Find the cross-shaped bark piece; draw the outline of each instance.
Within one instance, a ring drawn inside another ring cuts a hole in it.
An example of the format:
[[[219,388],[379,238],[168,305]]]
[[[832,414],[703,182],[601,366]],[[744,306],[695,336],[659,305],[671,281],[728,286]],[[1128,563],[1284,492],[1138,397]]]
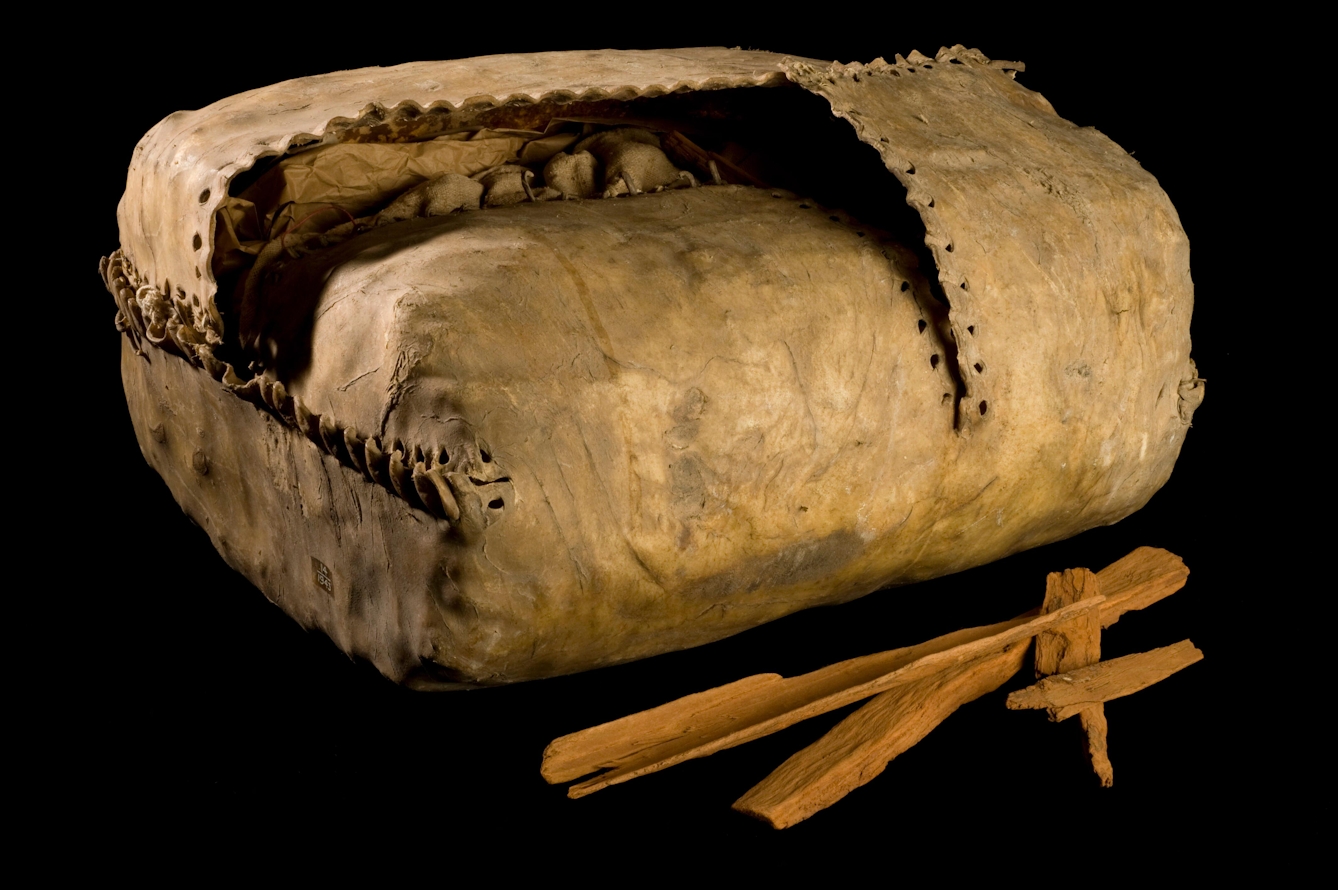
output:
[[[1006,704],[1009,709],[1048,709],[1052,719],[1058,722],[1080,714],[1089,706],[1132,694],[1158,682],[1203,658],[1203,654],[1187,639],[1173,645],[1105,661],[1069,672],[1048,676],[1035,685],[1010,693]]]
[[[1035,647],[1035,671],[1038,678],[1074,671],[1100,662],[1100,614],[1089,612],[1061,625],[1046,630],[1037,635]],[[1101,584],[1095,572],[1079,568],[1049,574],[1042,613],[1046,614],[1101,594]],[[1077,713],[1086,735],[1088,755],[1103,786],[1110,787],[1113,783],[1113,768],[1109,759],[1107,747],[1108,730],[1103,703],[1097,702],[1084,707]],[[1051,719],[1058,716],[1051,708]]]

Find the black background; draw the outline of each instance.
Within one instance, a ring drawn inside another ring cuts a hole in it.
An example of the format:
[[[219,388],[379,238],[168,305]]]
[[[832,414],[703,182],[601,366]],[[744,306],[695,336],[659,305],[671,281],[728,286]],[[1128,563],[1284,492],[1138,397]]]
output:
[[[37,673],[48,680],[36,709],[61,755],[48,776],[77,776],[55,809],[122,813],[117,825],[189,826],[208,816],[267,836],[304,827],[339,839],[378,825],[401,832],[406,846],[467,857],[474,844],[501,837],[553,862],[594,863],[615,849],[639,850],[649,863],[691,865],[706,849],[745,865],[823,856],[853,862],[890,851],[889,870],[950,840],[959,852],[937,862],[956,869],[996,844],[1035,851],[1068,836],[1107,850],[1138,840],[1129,856],[1166,855],[1192,865],[1245,853],[1238,840],[1286,816],[1256,802],[1293,779],[1313,754],[1304,725],[1260,691],[1284,660],[1260,606],[1294,599],[1295,519],[1270,507],[1294,461],[1270,439],[1284,407],[1253,381],[1285,357],[1259,355],[1259,329],[1271,323],[1255,302],[1280,280],[1251,215],[1252,119],[1262,99],[1247,82],[1263,69],[1254,35],[1201,25],[1174,29],[1145,14],[1080,25],[1016,9],[995,16],[867,14],[836,6],[790,17],[753,10],[725,23],[711,10],[665,10],[654,27],[606,10],[556,32],[522,11],[472,16],[465,10],[372,10],[339,18],[254,12],[237,24],[159,21],[160,35],[134,35],[120,18],[98,23],[107,39],[90,32],[80,123],[82,225],[63,228],[57,272],[67,304],[59,337],[81,413],[62,417],[91,487],[78,504],[58,497],[53,571],[42,595],[59,616]],[[424,694],[400,689],[295,624],[224,563],[139,455],[120,387],[113,303],[96,278],[96,259],[118,246],[115,212],[133,144],[164,115],[297,75],[422,59],[563,48],[728,45],[852,62],[959,43],[1028,65],[1019,82],[1045,95],[1064,118],[1100,129],[1135,156],[1171,196],[1191,240],[1196,303],[1191,335],[1207,394],[1171,480],[1144,509],[1119,524],[951,577],[871,596],[840,608],[810,610],[712,645],[587,674],[472,693]],[[1103,652],[1111,657],[1191,638],[1207,658],[1155,687],[1107,705],[1116,787],[1102,791],[1080,753],[1076,721],[1052,726],[1040,713],[1006,711],[1004,689],[965,707],[863,789],[785,833],[733,813],[729,803],[846,713],[817,718],[760,741],[574,801],[539,778],[540,753],[553,737],[756,672],[792,673],[1017,614],[1040,602],[1046,572],[1074,566],[1100,567],[1144,543],[1180,553],[1193,572],[1184,591],[1145,612],[1131,614],[1103,636]],[[1326,805],[1300,823],[1302,839],[1317,835]],[[1282,758],[1268,740],[1298,738]]]

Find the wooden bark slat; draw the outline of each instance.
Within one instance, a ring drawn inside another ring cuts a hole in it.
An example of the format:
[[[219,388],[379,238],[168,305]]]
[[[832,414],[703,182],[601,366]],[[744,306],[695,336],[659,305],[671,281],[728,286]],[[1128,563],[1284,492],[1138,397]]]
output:
[[[1101,613],[1102,628],[1112,626],[1126,612],[1145,608],[1182,588],[1190,572],[1181,558],[1163,549],[1150,547],[1140,547],[1098,572],[1101,588],[1106,597]]]
[[[729,175],[724,177],[726,182],[751,185],[760,188],[769,188],[767,184],[719,154],[702,148],[678,131],[673,131],[664,135],[661,141],[663,149],[679,164],[696,166],[704,175],[711,175],[710,165],[713,160],[718,170]]]
[[[1035,685],[1011,693],[1006,703],[1009,709],[1049,709],[1053,720],[1062,721],[1081,712],[1085,706],[1109,701],[1137,692],[1166,678],[1203,658],[1203,653],[1187,639],[1173,645],[1105,661],[1075,670],[1047,677]]]
[[[1073,620],[1051,628],[1037,635],[1034,660],[1037,677],[1063,673],[1092,665],[1100,661],[1100,643],[1101,625],[1099,613],[1088,613]],[[1079,568],[1049,574],[1042,613],[1053,613],[1084,601],[1101,597],[1101,585],[1098,574]],[[1082,706],[1079,712],[1086,739],[1088,754],[1094,770],[1105,787],[1113,784],[1113,768],[1108,755],[1108,730],[1103,704],[1099,702]]]
[[[703,149],[690,139],[678,131],[671,131],[661,136],[661,146],[670,158],[680,166],[691,166],[696,168],[702,175],[710,176],[709,162],[712,160],[711,153]]]
[[[1072,621],[1051,627],[1037,635],[1035,653],[1035,671],[1038,678],[1087,666],[1100,661],[1100,639],[1101,625],[1099,612],[1089,612]],[[1051,613],[1086,599],[1101,596],[1101,585],[1097,574],[1086,569],[1078,568],[1048,574],[1042,613]]]
[[[1100,780],[1103,787],[1113,787],[1113,766],[1109,758],[1108,743],[1108,726],[1103,703],[1083,707],[1078,714],[1084,735],[1087,754],[1094,771]]]
[[[792,679],[758,674],[748,695],[693,700],[693,696],[557,739],[546,749],[541,772],[549,783],[570,780],[602,768],[608,770],[568,789],[569,797],[578,798],[608,786],[765,736],[805,719],[822,714],[1023,641],[1048,628],[1100,609],[1100,598],[1079,602],[1048,615],[1027,615],[995,625],[962,630],[913,646],[845,661]]]
[[[763,820],[778,829],[790,826],[829,806],[882,773],[889,762],[922,739],[961,706],[998,688],[1019,670],[1026,654],[1027,641],[1019,641],[998,653],[988,655],[876,696],[814,743],[799,751],[734,803],[734,809]]]

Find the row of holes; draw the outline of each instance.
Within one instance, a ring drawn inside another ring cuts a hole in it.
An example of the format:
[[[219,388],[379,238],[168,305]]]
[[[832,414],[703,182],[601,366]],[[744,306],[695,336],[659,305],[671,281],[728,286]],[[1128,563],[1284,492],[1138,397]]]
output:
[[[978,405],[979,413],[983,416],[988,412],[988,404],[986,400],[982,400]],[[932,354],[930,360],[931,368],[936,368],[940,360],[939,354]],[[922,318],[918,323],[918,329],[922,334],[928,325]],[[908,175],[916,175],[916,167],[912,164],[904,171]],[[983,365],[975,362],[974,367],[977,373],[983,373]],[[953,244],[949,243],[944,246],[946,252],[952,253],[954,249]],[[970,335],[975,336],[975,325],[970,325],[967,329]],[[943,400],[947,404],[952,398],[950,393],[944,393]],[[931,198],[926,205],[930,208],[935,208],[935,200]],[[968,285],[964,280],[960,285],[961,289],[968,290]],[[901,290],[905,291],[910,287],[907,282],[903,282]],[[885,143],[891,143],[887,137],[881,137],[881,141]],[[927,69],[932,69],[932,65],[923,65]],[[961,64],[958,60],[954,59],[950,62]],[[914,69],[909,67],[908,71],[914,74]],[[894,68],[892,74],[900,76]]]
[[[986,400],[982,400],[978,406],[980,415],[983,416],[987,413],[988,405]],[[942,403],[946,405],[951,403],[952,399],[952,394],[944,392],[942,398]]]
[[[915,175],[916,170],[913,164],[904,171],[909,175]],[[944,246],[945,251],[950,253],[954,251],[954,246],[950,242]],[[929,208],[935,208],[935,201],[932,197],[927,204]],[[966,290],[966,285],[964,282],[961,287]],[[887,141],[885,137],[883,141]]]
[[[900,77],[901,73],[899,69],[895,67],[889,69],[889,72],[895,77]],[[905,69],[907,73],[916,73],[916,68],[909,66]],[[932,70],[933,66],[928,64],[921,66],[926,70]],[[858,81],[858,75],[854,78]]]
[[[414,463],[424,462],[426,458],[421,446],[416,446],[410,452],[400,439],[394,439],[389,453],[399,451],[412,459]],[[435,456],[437,465],[448,464],[450,459],[448,451],[443,445]],[[492,460],[492,455],[487,451],[480,448],[479,453],[482,462],[489,464]],[[476,480],[471,477],[471,481],[479,485],[490,484],[485,480]],[[508,481],[504,478],[495,481]]]
[[[199,195],[198,200],[200,204],[205,204],[210,200],[211,194],[211,190],[207,188]],[[193,239],[193,248],[196,252],[202,248],[202,238],[197,232]],[[202,271],[196,266],[195,273],[197,279],[202,278]]]
[[[932,369],[936,369],[942,359],[939,354],[935,353],[930,355],[930,364]],[[986,400],[982,400],[978,406],[980,415],[984,416],[988,410],[988,404]],[[922,335],[927,328],[927,322],[920,318],[917,322],[917,329]],[[978,362],[973,365],[975,371],[979,374],[983,373],[983,364]],[[950,403],[952,399],[951,393],[944,393],[942,399],[944,404]],[[975,325],[970,325],[967,330],[973,337],[975,332]],[[903,281],[902,290],[906,290],[909,285]]]
[[[917,328],[919,333],[923,333],[927,327],[927,322],[923,319],[917,320]],[[975,332],[975,325],[970,325],[967,329],[969,334],[974,336]],[[907,282],[903,282],[901,289],[903,292],[909,289],[909,285]],[[976,367],[979,372],[982,368],[977,363]]]
[[[900,77],[901,73],[896,66],[887,70],[895,77]],[[856,83],[860,82],[860,74],[857,72],[852,74],[852,78]],[[908,65],[906,69],[907,73],[915,73],[916,69]],[[933,66],[928,64],[921,66],[926,70],[932,70]],[[829,82],[835,83],[835,79]]]
[[[407,452],[401,440],[395,439],[388,454],[392,454],[397,451],[403,454],[413,463],[424,462],[424,454],[420,446],[415,446],[412,452]],[[469,476],[469,481],[477,486],[482,486],[494,483],[509,482],[510,478],[505,476],[489,481]],[[449,462],[449,454],[446,448],[442,446],[436,456],[438,465],[443,465]],[[504,498],[498,497],[489,501],[488,508],[496,510],[505,507]],[[480,448],[479,453],[481,461],[489,464],[492,460],[492,456],[487,450]]]
[[[802,209],[811,209],[813,205],[805,201],[801,201],[798,206]],[[842,218],[836,215],[829,215],[828,219],[833,222],[839,223],[843,222]],[[856,231],[857,236],[862,238],[866,236],[865,231]],[[903,282],[903,290],[905,290],[908,285]]]
[[[940,355],[936,353],[930,355],[930,363],[931,367],[936,369],[940,361]],[[979,374],[983,373],[983,364],[978,362],[974,364],[975,371]],[[923,325],[924,321],[919,324]]]

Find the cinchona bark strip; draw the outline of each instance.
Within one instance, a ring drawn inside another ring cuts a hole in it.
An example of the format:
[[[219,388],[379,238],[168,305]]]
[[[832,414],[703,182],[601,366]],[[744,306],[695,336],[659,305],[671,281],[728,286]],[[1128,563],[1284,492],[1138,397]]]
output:
[[[851,791],[880,775],[890,761],[917,743],[960,707],[998,688],[1021,668],[1027,646],[1024,640],[1003,650],[879,695],[854,712],[816,742],[791,757],[732,805],[736,810],[763,820],[778,829],[792,826],[841,799]]]
[[[1143,609],[1178,591],[1186,582],[1189,572],[1181,558],[1162,549],[1144,546],[1138,548],[1100,571],[1097,575],[1102,593],[1107,597],[1101,609],[1101,628],[1111,627],[1125,612]]]
[[[1098,614],[1089,614],[1038,634],[1035,649],[1035,670],[1038,677],[1068,672],[1100,662],[1100,641],[1101,625]],[[1072,569],[1048,575],[1046,595],[1042,612],[1052,613],[1087,599],[1101,596],[1100,582],[1096,574],[1087,569]],[[1107,742],[1108,730],[1103,704],[1097,702],[1083,707],[1078,713],[1086,736],[1088,752],[1094,770],[1105,787],[1113,785],[1113,768],[1109,759]]]
[[[1144,689],[1201,660],[1204,654],[1187,639],[1173,645],[1097,663],[1080,669],[1047,677],[1035,685],[1010,693],[1006,706],[1011,709],[1048,709],[1054,720],[1061,721],[1084,711],[1088,706],[1113,700]]]

